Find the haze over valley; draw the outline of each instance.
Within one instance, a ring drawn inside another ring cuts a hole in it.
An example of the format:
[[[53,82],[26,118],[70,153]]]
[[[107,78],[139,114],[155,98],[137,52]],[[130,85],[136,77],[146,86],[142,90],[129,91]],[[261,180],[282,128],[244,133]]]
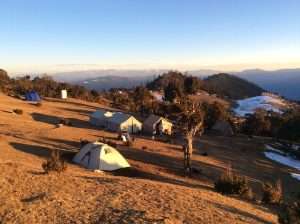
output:
[[[137,86],[141,84],[145,84],[168,70],[164,69],[142,70],[125,70],[111,69],[109,70],[96,70],[80,71],[68,72],[54,73],[53,76],[56,80],[60,81],[80,84],[90,89],[101,90],[108,90],[111,88],[129,88]],[[246,70],[238,72],[224,72],[243,78],[260,86],[266,90],[277,93],[287,98],[295,100],[300,100],[300,92],[299,88],[300,84],[300,69],[283,69],[270,71],[259,69],[254,69],[250,70]],[[222,71],[212,70],[191,70],[186,72],[191,75],[198,77],[202,79],[214,74],[222,73]]]

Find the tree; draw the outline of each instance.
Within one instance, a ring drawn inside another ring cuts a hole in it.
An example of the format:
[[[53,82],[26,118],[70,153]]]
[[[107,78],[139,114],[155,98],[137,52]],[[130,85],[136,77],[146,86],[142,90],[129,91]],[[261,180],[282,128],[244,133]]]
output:
[[[10,79],[6,71],[2,69],[0,69],[0,90],[6,91],[7,86],[10,82]]]
[[[194,94],[201,88],[202,84],[200,79],[196,77],[190,76],[189,76],[185,78],[184,83],[184,88],[186,93],[190,94]]]
[[[225,121],[223,120],[228,120],[228,116],[229,117],[226,109],[223,105],[217,102],[215,102],[211,104],[204,102],[202,105],[202,109],[204,110],[205,114],[204,121],[204,125],[206,129],[211,129],[216,122],[220,120]]]
[[[277,135],[278,138],[281,138],[293,141],[300,141],[300,110],[297,110],[293,111],[289,114],[287,114],[285,120],[279,129]]]
[[[186,99],[183,104],[182,107],[182,111],[179,115],[178,113],[179,119],[178,121],[182,131],[185,139],[184,152],[184,167],[185,171],[191,174],[192,170],[191,159],[192,161],[193,147],[193,140],[196,134],[200,134],[201,135],[204,129],[204,112],[203,112],[201,104],[193,102],[193,101]]]
[[[244,133],[248,134],[249,135],[261,135],[266,136],[270,135],[271,128],[271,124],[270,120],[268,116],[268,112],[263,110],[258,110],[253,114],[248,115],[244,124],[243,129]]]
[[[172,82],[167,85],[167,86],[164,90],[164,96],[165,100],[173,103],[176,99],[181,98],[184,96],[183,90],[181,86],[176,84],[175,82]]]

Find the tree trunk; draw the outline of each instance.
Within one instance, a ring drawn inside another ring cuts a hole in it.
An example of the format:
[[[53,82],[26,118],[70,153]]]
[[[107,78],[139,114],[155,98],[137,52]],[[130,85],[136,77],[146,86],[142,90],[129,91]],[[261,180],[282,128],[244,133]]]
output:
[[[187,134],[186,137],[186,144],[184,148],[184,168],[187,173],[191,174],[192,168],[191,163],[191,159],[193,151],[193,137],[191,135]]]

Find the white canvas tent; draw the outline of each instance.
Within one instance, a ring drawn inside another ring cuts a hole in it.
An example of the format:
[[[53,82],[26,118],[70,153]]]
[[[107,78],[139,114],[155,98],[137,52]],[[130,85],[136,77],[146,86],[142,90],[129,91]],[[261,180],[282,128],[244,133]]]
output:
[[[96,170],[112,171],[118,169],[130,167],[129,163],[126,160],[116,149],[106,144],[99,142],[93,142],[95,143],[90,143],[81,148],[81,150],[77,153],[73,159],[73,163],[74,162],[83,166],[89,169]]]
[[[126,131],[130,133],[137,133],[141,131],[142,127],[142,123],[137,120],[134,116],[120,112],[113,112],[102,109],[100,109],[91,114],[90,119],[90,123],[93,125],[103,127],[109,130],[118,132],[119,131]]]
[[[171,135],[172,131],[172,128],[173,124],[168,120],[162,117],[151,114],[144,122],[143,125],[143,130],[145,133],[154,134],[164,134]]]
[[[113,116],[113,112],[108,111],[103,109],[98,109],[98,110],[92,113],[90,117],[90,123],[96,126],[101,126],[106,127],[108,122],[108,119],[112,117]]]
[[[131,115],[120,112],[115,112],[111,118],[109,118],[107,128],[112,131],[125,131],[129,133],[137,133],[141,131],[142,129],[142,123],[137,120],[136,118]]]

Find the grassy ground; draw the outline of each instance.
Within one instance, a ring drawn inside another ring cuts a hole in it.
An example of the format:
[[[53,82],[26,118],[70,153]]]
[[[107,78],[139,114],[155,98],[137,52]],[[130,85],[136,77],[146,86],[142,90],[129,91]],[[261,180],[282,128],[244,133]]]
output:
[[[195,141],[195,152],[193,158],[193,165],[202,172],[195,175],[191,178],[185,177],[182,172],[182,152],[179,140],[173,144],[169,144],[137,136],[134,146],[130,148],[122,145],[116,138],[116,134],[97,129],[88,124],[88,114],[101,105],[71,99],[66,101],[50,99],[44,101],[41,107],[30,105],[23,101],[0,95],[0,147],[2,153],[0,159],[0,223],[146,223],[229,223],[277,223],[277,218],[273,211],[256,203],[242,201],[236,198],[223,196],[213,191],[213,183],[229,164],[235,171],[247,176],[255,190],[256,198],[260,197],[261,185],[263,181],[270,180],[275,181],[278,177],[283,181],[285,198],[291,197],[293,191],[300,187],[300,183],[291,178],[289,174],[290,169],[264,158],[262,151],[262,144],[250,141],[244,138],[229,138],[213,136],[203,136]],[[64,152],[68,158],[78,151],[80,138],[93,141],[100,137],[106,137],[119,144],[118,149],[128,160],[132,167],[129,171],[125,171],[114,173],[93,173],[70,163],[67,172],[59,175],[44,175],[41,164],[52,149],[58,149]],[[59,127],[55,126],[62,117],[67,118],[73,123],[72,127],[65,126]],[[24,110],[22,115],[17,115],[9,112],[16,108]],[[207,152],[209,156],[202,156],[201,152]]]

